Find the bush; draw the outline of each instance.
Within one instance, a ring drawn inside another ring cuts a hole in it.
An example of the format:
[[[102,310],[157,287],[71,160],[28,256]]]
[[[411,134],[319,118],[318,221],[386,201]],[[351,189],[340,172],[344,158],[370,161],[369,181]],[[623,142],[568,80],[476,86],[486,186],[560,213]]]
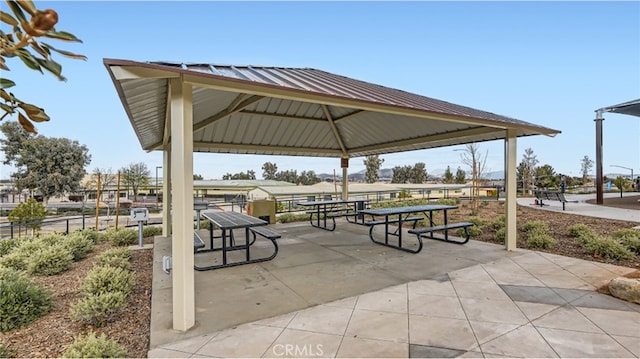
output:
[[[544,249],[548,249],[554,246],[557,242],[552,236],[544,232],[540,229],[535,229],[528,233],[526,242],[526,246],[529,248]]]
[[[617,240],[611,237],[602,237],[593,235],[591,236],[586,236],[580,237],[583,241],[583,247],[588,253],[593,255],[611,259],[617,259],[624,260],[632,258],[634,254]]]
[[[4,256],[10,253],[14,248],[18,246],[19,242],[17,240],[13,239],[0,239],[0,257]]]
[[[477,225],[472,226],[468,227],[469,234],[471,238],[480,236],[483,233],[481,228]],[[460,237],[465,237],[466,239],[466,236],[464,228],[460,228],[456,230],[456,235]]]
[[[97,243],[101,241],[106,239],[106,237],[103,233],[99,232],[92,228],[86,228],[77,232],[76,232],[91,240],[93,243]]]
[[[51,307],[51,295],[46,289],[23,276],[18,272],[12,269],[4,268],[0,268],[0,332],[8,331],[32,322],[50,311]]]
[[[622,229],[615,232],[613,236],[618,241],[625,247],[636,254],[640,254],[640,231],[632,229]]]
[[[548,233],[548,226],[545,222],[541,221],[531,221],[524,224],[522,229],[526,232],[531,232]]]
[[[107,238],[113,245],[118,246],[126,246],[136,244],[138,241],[138,234],[137,230],[131,229],[119,229],[117,230],[113,229],[109,229],[106,233]]]
[[[63,234],[59,234],[57,233],[55,234],[50,234],[37,238],[36,240],[42,247],[55,246],[61,244],[66,240],[66,238]]]
[[[490,226],[495,230],[497,231],[506,226],[506,215],[504,214],[499,214],[494,220],[490,222]]]
[[[74,233],[66,237],[63,243],[64,247],[68,249],[72,256],[74,261],[77,261],[86,257],[87,254],[93,252],[94,248],[94,242],[90,237],[83,234],[78,233]]]
[[[104,252],[100,254],[97,258],[99,265],[104,266],[108,266],[120,268],[124,269],[128,269],[130,265],[130,259],[132,255],[133,251],[128,248],[114,248]]]
[[[93,295],[89,295],[81,300],[70,308],[70,314],[72,319],[89,325],[102,326],[111,320],[120,310],[124,305],[126,295],[122,292],[116,291],[114,292],[107,292]]]
[[[278,216],[277,219],[280,223],[288,223],[295,222],[308,221],[309,219],[309,214],[302,214],[286,213]]]
[[[14,353],[10,350],[3,344],[0,343],[0,358],[12,358],[14,355]]]
[[[593,232],[590,227],[584,224],[580,223],[568,227],[568,232],[569,236],[576,238],[579,238],[585,236],[591,235],[594,233]]]
[[[135,282],[135,274],[124,269],[110,266],[100,266],[92,269],[86,276],[82,286],[83,291],[88,295],[95,295],[110,292],[121,292],[126,296],[131,293],[132,288]]]
[[[27,270],[30,274],[43,276],[54,275],[65,271],[69,269],[73,266],[73,256],[64,245],[54,245],[54,246],[42,248],[32,254],[27,260]]]
[[[74,341],[66,350],[63,355],[64,358],[120,358],[128,356],[126,350],[115,341],[111,339],[107,339],[104,333],[97,337],[95,333],[92,331],[85,337],[80,336],[74,339]]]
[[[467,218],[467,221],[473,223],[475,226],[480,227],[484,226],[487,222],[486,220],[477,216],[474,216]]]
[[[161,235],[162,233],[162,229],[161,227],[153,226],[147,226],[143,228],[143,238],[152,237],[156,235]]]
[[[502,227],[496,231],[496,238],[499,242],[504,244],[505,243],[506,235],[506,227]]]

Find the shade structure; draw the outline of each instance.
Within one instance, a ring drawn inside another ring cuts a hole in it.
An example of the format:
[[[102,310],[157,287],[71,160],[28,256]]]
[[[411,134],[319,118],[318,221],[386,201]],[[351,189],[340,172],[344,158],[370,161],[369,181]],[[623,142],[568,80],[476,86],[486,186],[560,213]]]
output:
[[[173,263],[172,281],[173,329],[186,331],[195,324],[193,229],[193,152],[307,156],[339,158],[343,172],[342,178],[346,178],[349,158],[354,157],[424,149],[503,139],[505,144],[506,202],[506,249],[514,250],[516,241],[516,139],[523,136],[542,135],[555,136],[559,131],[501,115],[337,75],[316,69],[161,62],[140,62],[128,60],[104,59],[104,63],[118,93],[128,117],[143,149],[148,151],[163,150],[163,194],[163,236],[171,236]],[[347,197],[347,186],[343,186],[342,197]]]
[[[596,120],[595,118],[596,126],[596,204],[602,205],[604,203],[603,188],[604,179],[602,159],[603,145],[603,113],[607,112],[623,114],[640,117],[640,99],[630,101],[611,106],[601,108],[595,111],[596,113]]]

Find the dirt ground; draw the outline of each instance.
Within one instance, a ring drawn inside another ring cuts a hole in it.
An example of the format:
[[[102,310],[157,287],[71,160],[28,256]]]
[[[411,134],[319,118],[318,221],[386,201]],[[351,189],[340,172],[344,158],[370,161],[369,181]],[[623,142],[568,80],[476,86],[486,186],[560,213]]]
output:
[[[26,327],[0,334],[0,342],[5,345],[13,357],[60,357],[67,347],[78,334],[84,334],[92,328],[80,325],[72,321],[69,316],[69,309],[80,297],[79,287],[86,274],[94,265],[97,254],[111,247],[109,243],[98,244],[95,252],[80,262],[71,270],[58,275],[35,279],[54,292],[54,309],[48,314]],[[127,303],[117,320],[101,328],[93,328],[99,333],[105,333],[108,337],[117,341],[127,349],[129,357],[146,357],[149,346],[153,250],[136,250],[132,259],[132,270],[136,272],[137,282],[134,292],[130,295]],[[519,237],[523,237],[521,229],[525,223],[536,220],[546,222],[558,244],[545,252],[640,269],[640,256],[623,261],[595,257],[586,253],[576,241],[567,235],[566,228],[571,225],[581,223],[588,225],[596,232],[602,235],[610,235],[622,228],[631,228],[640,224],[638,223],[594,218],[565,213],[552,213],[527,206],[518,206],[517,212]],[[499,214],[504,213],[504,202],[487,201],[480,204],[478,214],[482,219],[493,220]],[[450,221],[463,220],[472,215],[469,203],[461,203],[458,211],[450,212]],[[606,205],[631,206],[636,206],[638,197],[626,197],[621,201],[607,198]],[[477,240],[496,243],[495,234],[487,229]],[[524,247],[523,239],[518,239],[518,247]],[[151,243],[153,239],[147,238],[144,242]]]
[[[620,208],[627,209],[640,210],[640,194],[633,196],[625,196],[621,198],[620,197],[608,198],[603,198],[603,204],[604,206]],[[596,199],[586,201],[587,203],[596,204]]]

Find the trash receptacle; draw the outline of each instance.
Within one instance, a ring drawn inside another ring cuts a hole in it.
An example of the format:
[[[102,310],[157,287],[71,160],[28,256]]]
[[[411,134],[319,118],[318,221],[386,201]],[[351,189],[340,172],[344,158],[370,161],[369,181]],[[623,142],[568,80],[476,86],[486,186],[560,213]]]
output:
[[[276,220],[275,212],[275,200],[266,199],[264,200],[252,200],[248,201],[247,212],[251,216],[262,219],[266,221],[270,224],[274,224]]]

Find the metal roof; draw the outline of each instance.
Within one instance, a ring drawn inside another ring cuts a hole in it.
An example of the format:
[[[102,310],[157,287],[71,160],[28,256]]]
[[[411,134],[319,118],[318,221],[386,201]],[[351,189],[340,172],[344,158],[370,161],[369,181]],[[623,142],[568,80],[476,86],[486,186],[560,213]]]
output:
[[[595,111],[606,112],[617,113],[640,117],[640,99],[630,101],[609,107],[602,108]]]
[[[192,86],[194,152],[313,156],[326,157],[354,157],[439,147],[506,138],[506,129],[516,129],[517,136],[556,135],[559,131],[508,117],[350,78],[315,69],[254,66],[243,66],[164,62],[138,62],[126,60],[103,59],[143,149],[149,151],[166,149],[170,141],[169,79],[179,79]]]

